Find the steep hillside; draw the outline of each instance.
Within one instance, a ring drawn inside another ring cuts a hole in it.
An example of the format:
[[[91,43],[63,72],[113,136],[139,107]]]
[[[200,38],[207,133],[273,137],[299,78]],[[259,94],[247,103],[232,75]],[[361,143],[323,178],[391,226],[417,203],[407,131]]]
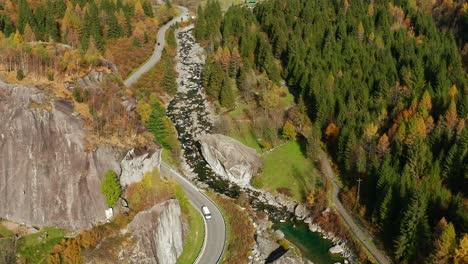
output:
[[[223,16],[218,1],[209,1],[205,7],[198,10],[199,17],[195,34],[198,40],[209,48],[217,47],[208,57],[202,81],[212,100],[227,112],[232,111],[220,126],[220,131],[239,131],[249,123],[252,141],[264,149],[277,145],[280,137],[294,139],[296,135],[308,141],[304,151],[314,160],[321,146],[326,146],[335,161],[344,185],[340,197],[349,209],[362,219],[367,227],[381,238],[387,250],[398,263],[420,263],[437,259],[442,263],[454,261],[455,244],[463,245],[462,237],[467,233],[467,197],[468,131],[466,127],[468,112],[468,79],[452,32],[440,30],[430,12],[418,5],[429,1],[339,1],[271,0],[258,3],[252,11],[242,6],[231,7]],[[322,190],[318,187],[307,196],[312,211],[321,212],[325,205]],[[281,90],[283,79],[295,97],[295,104],[287,110],[281,102],[287,97]]]
[[[72,229],[89,227],[94,223],[105,219],[104,211],[106,207],[103,196],[100,191],[101,178],[105,171],[109,169],[120,171],[119,162],[122,157],[122,152],[109,146],[100,146],[93,152],[86,153],[84,139],[87,133],[83,127],[83,123],[77,116],[73,115],[73,106],[67,102],[58,100],[53,100],[36,88],[27,86],[7,85],[3,83],[0,86],[1,109],[0,114],[0,132],[2,139],[0,146],[1,163],[0,170],[1,191],[0,213],[2,217],[21,223],[40,225],[58,226]]]

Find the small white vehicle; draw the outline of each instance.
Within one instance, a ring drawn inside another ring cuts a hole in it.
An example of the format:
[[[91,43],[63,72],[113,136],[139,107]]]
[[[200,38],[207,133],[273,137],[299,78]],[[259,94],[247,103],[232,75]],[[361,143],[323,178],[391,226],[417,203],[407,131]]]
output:
[[[212,218],[211,212],[209,210],[207,206],[202,206],[202,212],[204,216],[207,220]]]

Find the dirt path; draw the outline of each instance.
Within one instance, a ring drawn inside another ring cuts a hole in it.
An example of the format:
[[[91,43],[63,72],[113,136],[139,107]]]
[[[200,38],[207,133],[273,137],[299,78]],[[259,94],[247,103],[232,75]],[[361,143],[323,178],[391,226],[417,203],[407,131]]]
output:
[[[339,187],[337,177],[334,172],[331,166],[330,161],[324,151],[320,151],[317,158],[320,164],[321,171],[332,183],[332,197],[335,208],[350,229],[354,235],[359,241],[370,253],[379,263],[383,264],[387,264],[391,263],[390,259],[383,250],[376,248],[372,237],[367,230],[362,229],[355,221],[351,215],[347,211],[339,199]]]

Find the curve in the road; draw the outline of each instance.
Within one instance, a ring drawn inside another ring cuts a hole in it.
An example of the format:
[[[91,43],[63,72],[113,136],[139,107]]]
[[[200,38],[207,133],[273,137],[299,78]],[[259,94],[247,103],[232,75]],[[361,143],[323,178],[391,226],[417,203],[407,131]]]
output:
[[[204,218],[205,224],[205,240],[201,251],[195,263],[205,264],[218,263],[224,252],[224,246],[226,238],[226,225],[222,214],[220,210],[213,201],[188,180],[162,161],[160,169],[162,174],[171,176],[173,178],[182,186],[188,199],[193,203],[196,208],[200,211],[202,206],[207,206],[212,214],[212,217],[209,221]]]
[[[336,176],[331,166],[327,156],[322,150],[318,155],[318,159],[320,162],[322,172],[325,176],[331,180],[332,184],[332,194],[333,202],[337,210],[341,217],[346,223],[355,236],[360,242],[364,246],[365,246],[370,253],[379,263],[383,264],[387,264],[391,263],[390,259],[385,253],[374,246],[375,245],[368,240],[373,238],[368,234],[359,227],[359,226],[354,220],[352,216],[346,210],[339,199],[339,187]]]
[[[188,9],[179,5],[178,8],[182,11],[181,14],[165,24],[160,28],[157,35],[157,39],[154,47],[154,51],[151,57],[138,69],[130,76],[123,83],[128,87],[132,86],[143,74],[147,72],[160,60],[165,43],[165,36],[166,32],[171,26],[180,21],[184,16],[188,15]]]
[[[224,251],[226,236],[226,226],[224,218],[220,210],[214,202],[189,181],[175,170],[166,164],[162,162],[160,168],[161,173],[172,176],[183,188],[187,197],[198,210],[201,215],[201,206],[207,206],[212,214],[212,218],[208,220],[203,217],[205,226],[205,237],[202,248],[195,262],[202,264],[210,264],[219,263]],[[171,26],[180,21],[183,16],[188,14],[188,9],[180,6],[178,7],[182,12],[180,15],[174,18],[159,29],[154,51],[151,57],[136,71],[123,82],[128,88],[139,79],[142,75],[150,70],[160,59],[165,43],[165,35],[167,30]]]

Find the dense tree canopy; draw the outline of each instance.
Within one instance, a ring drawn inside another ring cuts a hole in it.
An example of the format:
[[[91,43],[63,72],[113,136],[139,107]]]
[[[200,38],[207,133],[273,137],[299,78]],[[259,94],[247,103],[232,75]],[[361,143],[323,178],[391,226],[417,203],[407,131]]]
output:
[[[300,111],[307,114],[312,124],[303,121],[295,123],[297,130],[314,146],[319,138],[324,141],[340,168],[345,185],[351,188],[357,184],[356,178],[363,178],[360,203],[345,201],[352,207],[364,209],[361,215],[375,226],[388,249],[400,263],[419,263],[432,260],[425,252],[433,251],[442,260],[453,261],[446,257],[447,251],[453,253],[454,246],[440,245],[452,242],[452,228],[458,239],[467,231],[468,130],[466,126],[468,111],[468,81],[453,35],[437,28],[432,16],[421,6],[424,2],[400,0],[391,2],[386,1],[268,0],[257,4],[253,12],[241,6],[231,7],[220,22],[217,2],[210,1],[201,11],[196,33],[197,39],[214,50],[214,57],[205,68],[203,82],[209,93],[216,98],[222,86],[222,72],[236,78],[239,91],[250,88],[242,84],[248,79],[249,67],[267,74],[271,80],[277,82],[283,78],[295,95]],[[236,75],[223,68],[225,58],[231,59],[235,49],[239,55]],[[432,236],[438,222],[443,217],[450,225],[444,235]],[[206,24],[219,26],[207,29]]]

